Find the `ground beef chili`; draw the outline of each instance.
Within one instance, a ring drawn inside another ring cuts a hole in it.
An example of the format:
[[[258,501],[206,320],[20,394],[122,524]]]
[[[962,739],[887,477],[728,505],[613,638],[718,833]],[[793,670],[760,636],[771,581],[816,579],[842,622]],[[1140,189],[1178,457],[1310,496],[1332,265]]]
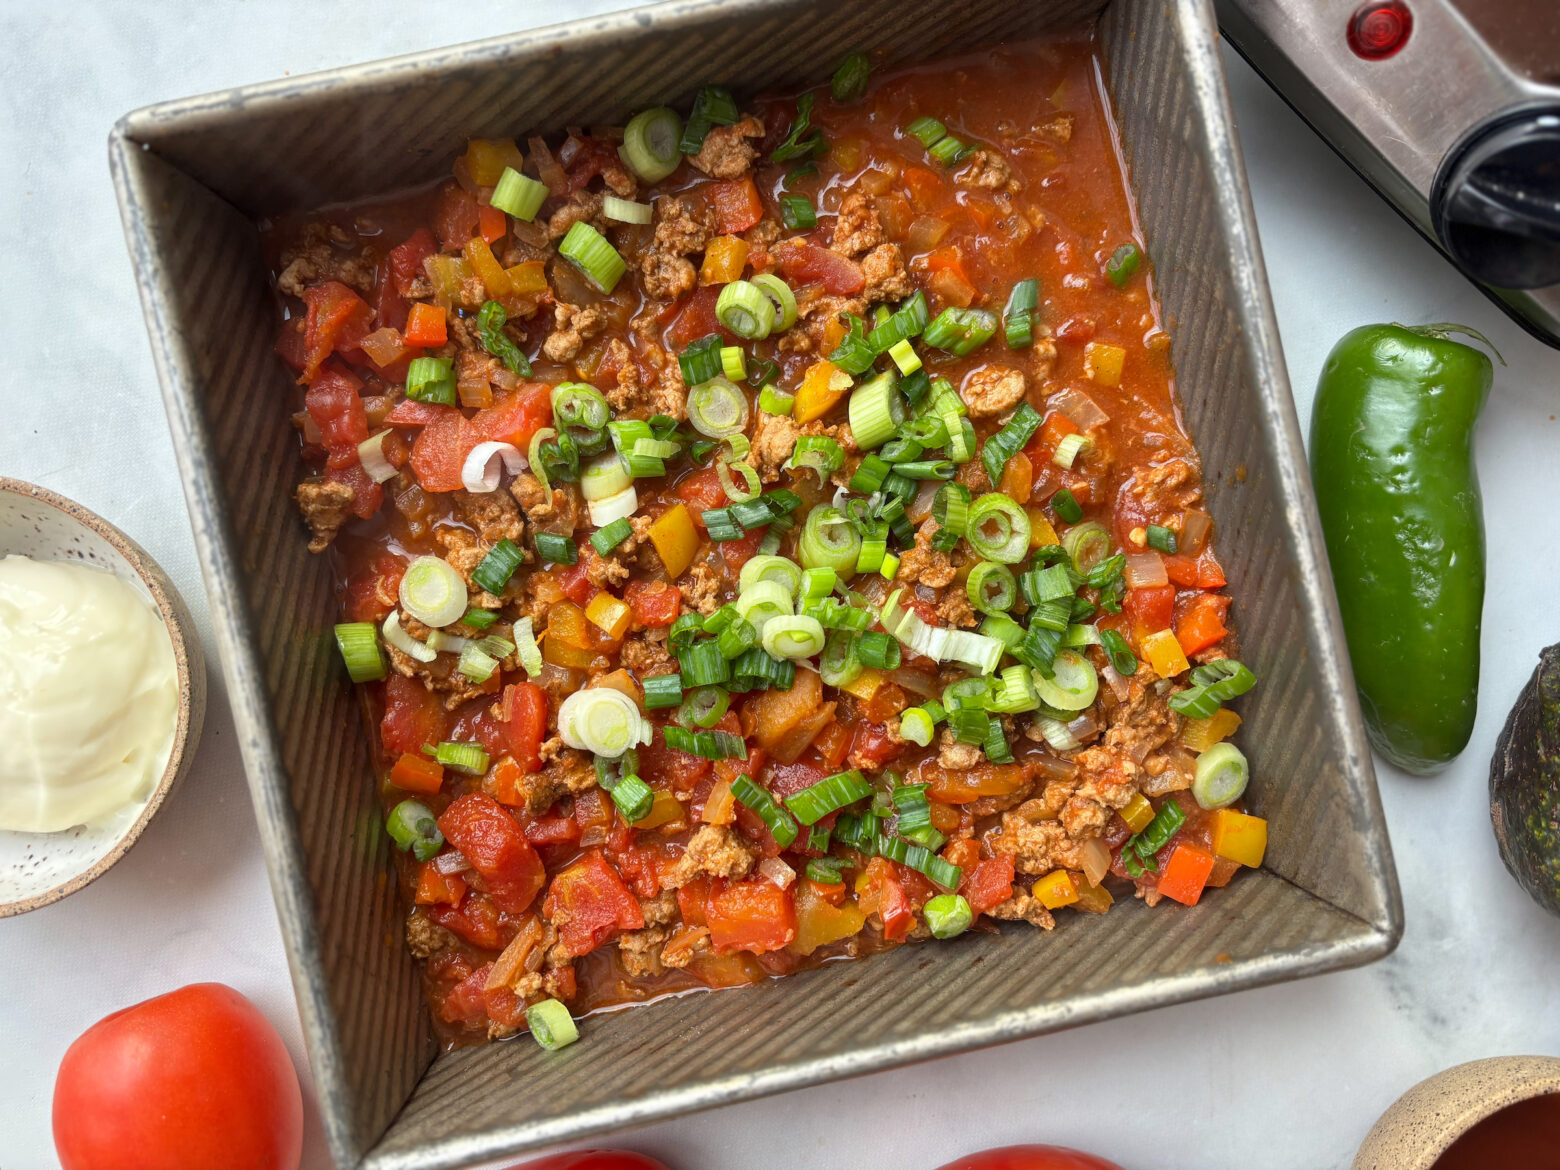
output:
[[[1089,32],[873,76],[863,94],[762,97],[740,111],[722,91],[702,93],[669,175],[647,184],[620,130],[471,143],[447,180],[411,194],[268,226],[285,318],[277,348],[300,381],[298,426],[312,474],[296,491],[314,548],[338,568],[343,649],[372,717],[389,826],[434,1018],[452,1045],[523,1030],[528,1006],[556,998],[576,1014],[695,987],[727,987],[1004,919],[1052,929],[1060,908],[1103,914],[1121,894],[1189,903],[1261,858],[1265,823],[1238,811],[1246,761],[1227,741],[1240,720],[1223,705],[1252,684],[1237,663],[1194,450],[1176,411],[1169,346],[1135,224]],[[431,587],[455,592],[457,609],[434,617]],[[593,262],[576,244],[608,246]]]

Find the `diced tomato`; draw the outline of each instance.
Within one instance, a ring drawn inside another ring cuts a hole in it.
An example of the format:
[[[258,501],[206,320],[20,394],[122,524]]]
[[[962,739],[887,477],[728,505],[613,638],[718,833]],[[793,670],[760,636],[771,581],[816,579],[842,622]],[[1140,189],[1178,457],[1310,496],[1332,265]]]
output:
[[[685,502],[695,523],[703,528],[702,513],[722,506],[728,501],[715,468],[711,467],[685,476],[674,488],[675,495]]]
[[[508,220],[505,212],[488,204],[480,204],[478,208],[479,218],[479,232],[485,242],[491,245],[504,237],[508,231]]]
[[[392,282],[398,294],[403,297],[411,296],[413,282],[425,275],[424,261],[438,251],[437,243],[427,228],[418,228],[406,241],[391,250],[387,257]]]
[[[909,897],[897,876],[883,875],[880,881],[880,888],[878,912],[883,922],[884,937],[890,941],[904,940],[914,923],[913,908]]]
[[[546,876],[543,864],[513,817],[493,798],[481,793],[470,793],[454,801],[437,820],[444,837],[461,852],[482,877],[495,904],[510,913],[524,913],[545,884]]]
[[[510,751],[505,727],[492,714],[492,701],[486,698],[470,699],[456,711],[454,723],[447,736],[455,742],[476,742],[481,744],[492,758]],[[496,694],[501,684],[500,672],[495,671],[484,687],[483,694]]]
[[[406,752],[418,752],[426,744],[437,744],[446,737],[448,717],[440,697],[424,688],[420,682],[392,672],[385,682],[385,710],[381,723],[381,736],[386,751],[397,756]]]
[[[1123,601],[1123,611],[1128,617],[1135,639],[1140,640],[1149,634],[1170,628],[1172,623],[1176,588],[1168,585],[1133,588],[1128,590]]]
[[[860,292],[865,284],[864,272],[859,264],[827,248],[799,241],[790,241],[776,247],[775,251],[781,271],[792,284],[821,282],[829,294],[839,296],[852,296]]]
[[[537,431],[552,424],[551,387],[544,383],[527,383],[512,391],[502,391],[497,395],[493,406],[479,410],[470,422],[483,439],[510,443],[523,453],[527,452],[532,438]]]
[[[372,557],[354,561],[360,567],[348,577],[345,588],[347,617],[352,621],[381,622],[393,606],[407,562],[398,554],[387,549],[380,549]]]
[[[1184,654],[1191,656],[1220,642],[1229,633],[1224,622],[1230,598],[1210,593],[1200,593],[1192,596],[1175,620],[1175,634]]]
[[[1194,845],[1184,843],[1177,845],[1160,875],[1157,886],[1160,893],[1187,906],[1196,905],[1213,869],[1214,859],[1212,854]]]
[[[581,828],[575,818],[552,815],[547,815],[526,820],[523,828],[526,838],[533,846],[564,845],[578,844],[581,836]]]
[[[662,734],[654,735],[652,742],[637,749],[641,778],[654,787],[665,787],[674,792],[690,792],[698,781],[712,770],[712,762],[706,759],[667,747]]]
[[[744,951],[763,953],[782,949],[795,939],[797,930],[796,912],[790,893],[764,878],[756,877],[734,882],[718,882],[712,889],[706,909],[712,944],[717,952]]]
[[[447,1023],[479,1023],[487,1020],[486,997],[485,987],[492,970],[492,964],[483,964],[450,988],[441,1001],[439,1007],[440,1017]]]
[[[305,331],[305,359],[302,373],[304,381],[311,380],[331,353],[355,348],[368,331],[374,311],[353,289],[338,281],[326,281],[305,289],[302,296],[307,308]]]
[[[677,316],[665,333],[666,340],[675,348],[679,350],[712,333],[721,334],[726,344],[737,344],[738,339],[721,325],[716,315],[716,305],[723,285],[708,285],[696,290],[677,307]]]
[[[660,581],[647,582],[636,578],[630,581],[625,588],[624,599],[630,607],[636,620],[646,628],[657,628],[669,626],[678,618],[681,607],[681,594],[678,589]]]
[[[680,914],[686,926],[708,926],[707,907],[712,882],[708,876],[701,874],[686,883],[676,891]]]
[[[422,862],[418,872],[418,879],[414,902],[419,905],[443,905],[456,906],[462,901],[467,889],[465,881],[457,874],[445,874],[439,871],[433,861]]]
[[[966,870],[959,891],[968,901],[974,914],[978,915],[986,913],[1012,896],[1015,869],[1013,857],[1007,855],[1000,855],[992,858],[979,860]]]
[[[936,173],[924,168],[914,167],[905,167],[902,173],[902,180],[911,200],[918,211],[925,212],[934,210],[942,205],[946,198],[948,191],[947,187]]]
[[[577,191],[584,189],[596,176],[609,168],[620,166],[620,160],[612,144],[601,139],[588,136],[578,140],[578,146],[566,170],[570,190]]]
[[[599,844],[606,840],[615,823],[615,807],[600,787],[594,787],[577,794],[574,800],[574,819],[579,826],[581,843],[586,845]]]
[[[1225,575],[1211,549],[1205,549],[1197,558],[1178,555],[1163,556],[1167,576],[1173,582],[1180,585],[1205,589],[1222,588],[1226,583]]]
[[[839,722],[830,722],[813,739],[812,746],[831,767],[838,767],[849,752],[853,741],[853,734]]]
[[[425,403],[408,399],[396,404],[383,418],[386,423],[393,426],[425,426],[444,416],[453,408],[433,403]]]
[[[849,752],[852,764],[864,770],[875,770],[902,754],[906,746],[904,740],[896,740],[889,736],[885,725],[863,722],[857,726]]]
[[[457,906],[435,905],[429,907],[428,914],[431,919],[473,945],[489,950],[501,950],[505,943],[500,913],[492,898],[477,891],[469,890]]]
[[[459,251],[478,230],[479,216],[475,197],[452,181],[445,184],[439,191],[432,215],[432,227],[444,251]]]
[[[748,178],[710,183],[702,189],[716,213],[718,232],[727,235],[740,233],[756,225],[763,216],[763,205],[753,180]]]
[[[510,752],[517,763],[528,773],[539,771],[541,766],[540,747],[545,737],[548,713],[548,699],[545,691],[534,683],[527,681],[505,687],[503,700],[504,720]]]
[[[776,800],[782,800],[824,779],[829,773],[816,764],[803,759],[791,764],[774,763],[765,777],[765,785]],[[757,775],[755,771],[748,775]]]
[[[601,590],[590,581],[587,568],[583,563],[561,569],[558,576],[559,585],[565,597],[578,606],[585,606]]]
[[[639,902],[598,848],[590,851],[554,877],[544,902],[544,915],[558,924],[560,940],[571,955],[580,956],[591,952],[621,931],[643,929],[644,919]]]
[[[720,542],[719,549],[728,568],[739,571],[745,563],[757,554],[759,546],[768,534],[767,526],[754,530],[735,540]]]
[[[307,360],[307,347],[304,318],[293,318],[284,325],[274,345],[275,351],[294,372],[303,373]]]
[[[324,445],[329,449],[345,447],[352,448],[368,437],[366,413],[359,391],[362,383],[338,364],[334,363],[319,370],[305,395],[305,408],[320,431]]]
[[[383,502],[383,488],[369,477],[359,463],[354,461],[348,466],[330,468],[326,474],[326,479],[344,484],[353,490],[353,511],[356,516],[365,519],[375,514]],[[345,453],[351,449],[343,448],[338,451]]]
[[[482,438],[458,408],[452,407],[439,407],[440,413],[422,429],[413,446],[410,463],[423,490],[433,492],[455,491],[462,487],[462,467],[467,456]]]

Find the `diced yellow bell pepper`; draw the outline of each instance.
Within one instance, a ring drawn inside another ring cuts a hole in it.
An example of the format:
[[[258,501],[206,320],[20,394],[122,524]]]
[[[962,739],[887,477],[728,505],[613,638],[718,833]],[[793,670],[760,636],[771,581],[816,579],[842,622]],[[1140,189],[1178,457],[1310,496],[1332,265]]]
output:
[[[1074,882],[1079,897],[1073,905],[1075,909],[1081,912],[1100,914],[1107,913],[1115,900],[1103,885],[1090,885],[1085,879]]]
[[[1205,719],[1193,719],[1186,722],[1180,737],[1182,746],[1197,754],[1232,736],[1242,723],[1241,717],[1227,708],[1219,708],[1213,715]]]
[[[490,297],[496,299],[511,295],[512,287],[507,273],[494,256],[491,247],[479,236],[470,239],[464,247],[463,254],[473,270],[482,280],[488,291]]]
[[[655,790],[651,811],[642,819],[633,823],[635,829],[642,830],[661,828],[686,819],[686,811],[683,806],[669,790]]]
[[[614,640],[621,639],[628,629],[632,615],[628,605],[608,592],[602,591],[591,600],[586,610],[586,615],[589,620]]]
[[[749,248],[748,242],[738,236],[724,235],[713,238],[706,248],[703,262],[700,271],[700,283],[706,285],[730,283],[739,279],[746,265]]]
[[[695,555],[699,539],[689,512],[684,504],[678,503],[658,517],[649,528],[650,538],[670,578],[674,579],[687,571]]]
[[[460,297],[462,285],[472,274],[472,269],[464,258],[441,253],[428,257],[424,262],[424,270],[433,286],[436,301],[447,309]]]
[[[489,187],[496,185],[506,167],[511,167],[517,171],[522,171],[524,160],[523,155],[512,139],[469,139],[465,160],[468,173],[478,186]]]
[[[801,955],[810,955],[821,946],[854,936],[865,926],[866,916],[856,902],[848,899],[837,907],[816,893],[808,881],[798,881],[793,888],[796,916],[796,936],[786,949]]]
[[[1173,631],[1163,630],[1148,635],[1141,640],[1141,650],[1152,668],[1161,678],[1170,679],[1188,670],[1190,665]]]
[[[1080,895],[1069,872],[1063,869],[1056,869],[1035,881],[1032,890],[1033,897],[1040,901],[1047,909],[1055,909],[1078,902]]]
[[[548,286],[545,273],[545,261],[534,260],[520,263],[505,270],[512,291],[517,294],[528,294],[548,292]]]
[[[861,140],[853,138],[842,138],[830,143],[829,159],[844,172],[851,172],[860,168],[863,145]]]
[[[1032,506],[1026,509],[1031,524],[1030,548],[1035,549],[1060,543],[1057,533],[1040,506]]]
[[[1084,367],[1085,375],[1098,384],[1107,387],[1119,386],[1126,354],[1125,349],[1119,346],[1100,342],[1090,342],[1085,345],[1084,354]]]
[[[857,678],[839,688],[864,701],[872,698],[885,681],[884,671],[867,666]]]
[[[1263,861],[1267,840],[1267,823],[1265,819],[1226,808],[1218,810],[1212,815],[1212,846],[1216,855],[1252,868],[1259,867]]]
[[[798,424],[804,424],[823,417],[839,403],[850,389],[852,384],[851,376],[827,360],[821,360],[810,366],[796,395],[793,417]]]
[[[1119,812],[1125,822],[1134,833],[1142,832],[1155,817],[1155,810],[1150,801],[1140,793],[1135,793],[1131,799]]]
[[[592,650],[572,646],[562,637],[549,630],[544,636],[542,642],[543,657],[546,662],[561,667],[579,669],[589,666],[597,654]]]
[[[561,667],[580,668],[588,666],[599,653],[594,647],[585,612],[572,602],[560,601],[550,608],[548,614],[548,626],[542,641],[543,658],[547,662]]]

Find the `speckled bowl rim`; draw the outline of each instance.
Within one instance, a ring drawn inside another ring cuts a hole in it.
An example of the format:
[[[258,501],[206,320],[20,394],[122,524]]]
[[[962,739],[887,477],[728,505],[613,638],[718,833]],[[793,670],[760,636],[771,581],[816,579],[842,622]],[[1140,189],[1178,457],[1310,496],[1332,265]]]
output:
[[[1560,1095],[1560,1058],[1533,1054],[1490,1057],[1459,1064],[1423,1080],[1407,1091],[1379,1118],[1357,1152],[1350,1170],[1433,1170],[1434,1163],[1461,1137],[1482,1121],[1511,1106],[1543,1096]]]
[[[0,492],[23,496],[56,509],[109,543],[127,562],[150,593],[171,640],[175,658],[179,690],[178,712],[172,748],[164,772],[142,811],[113,847],[87,870],[39,894],[0,904],[0,919],[34,911],[69,896],[101,877],[128,852],[187,772],[203,726],[206,698],[206,676],[203,652],[188,607],[163,569],[140,545],[114,525],[73,500],[33,483],[0,476]]]

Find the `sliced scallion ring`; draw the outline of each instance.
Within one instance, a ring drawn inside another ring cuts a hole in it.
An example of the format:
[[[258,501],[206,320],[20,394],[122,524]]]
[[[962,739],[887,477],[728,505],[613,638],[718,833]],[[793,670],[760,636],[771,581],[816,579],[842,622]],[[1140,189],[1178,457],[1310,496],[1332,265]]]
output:
[[[690,421],[696,430],[710,438],[722,439],[745,431],[750,417],[748,400],[741,390],[723,376],[718,376],[692,388],[689,394],[687,407]]]
[[[439,557],[423,556],[415,559],[408,567],[399,585],[399,600],[402,607],[420,622],[434,628],[446,626],[460,619],[468,608],[468,589],[459,572]]]
[[[399,612],[393,610],[386,618],[381,629],[384,641],[419,662],[433,662],[437,656],[437,650],[411,637],[400,624]]]
[[[749,623],[761,638],[767,623],[775,618],[791,616],[794,611],[793,593],[776,581],[764,580],[755,583],[741,591],[735,604],[739,615]]]
[[[610,758],[620,757],[631,748],[650,741],[649,726],[634,701],[622,692],[609,687],[594,687],[572,693],[565,698],[558,710],[559,734],[568,746]]]
[[[713,728],[729,709],[730,695],[722,686],[708,685],[696,688],[686,693],[679,707],[678,718],[680,722],[704,729]]]
[[[985,559],[1005,564],[1017,564],[1028,554],[1031,529],[1029,517],[1019,505],[1008,497],[994,492],[983,495],[970,506],[965,537],[978,555]]]
[[[384,656],[380,651],[375,628],[371,622],[338,623],[334,628],[335,638],[349,676],[353,682],[365,682],[383,679],[387,672]]]
[[[675,171],[681,160],[679,145],[682,134],[681,120],[675,111],[663,106],[639,112],[631,119],[624,130],[624,140],[619,149],[620,156],[641,181],[655,184]]]
[[[559,255],[568,260],[602,292],[610,295],[619,280],[626,271],[626,262],[599,231],[581,219],[572,225],[558,246]]]
[[[496,441],[484,441],[476,445],[468,454],[462,466],[462,484],[466,491],[479,494],[493,492],[499,487],[504,473],[514,476],[526,469],[527,461],[513,444]]]
[[[582,469],[580,480],[580,492],[588,502],[606,499],[632,486],[633,481],[620,458],[614,453],[594,459]]]
[[[772,555],[757,555],[748,559],[741,568],[739,579],[739,590],[746,590],[759,581],[772,580],[783,586],[793,598],[801,588],[803,575],[802,570],[792,561],[784,557]]]
[[[733,503],[742,503],[754,499],[760,494],[761,488],[758,476],[754,468],[743,462],[734,462],[722,460],[717,463],[717,474],[719,481],[727,496]],[[734,474],[741,476],[742,485],[738,486]]]
[[[606,426],[610,416],[610,407],[600,392],[590,385],[576,382],[563,382],[554,387],[551,394],[551,401],[556,425],[559,429],[580,428],[592,431],[599,431]]]
[[[531,222],[550,193],[547,185],[534,178],[522,174],[511,167],[505,167],[490,197],[490,205],[525,222]]]
[[[534,633],[533,619],[527,616],[514,621],[512,634],[521,664],[529,677],[534,678],[540,675],[543,667],[543,660]]]
[[[831,507],[814,507],[808,514],[799,544],[798,553],[805,568],[833,568],[840,578],[846,579],[854,574],[863,539],[855,526],[839,509]]]
[[[989,615],[1004,613],[1012,608],[1017,598],[1017,585],[1013,572],[1007,566],[983,560],[972,569],[966,583],[967,593],[971,605],[981,612]]]
[[[755,276],[750,283],[762,292],[774,305],[776,313],[772,328],[774,332],[784,331],[794,325],[798,315],[798,307],[792,290],[781,278],[771,273],[764,273]]]
[[[614,195],[608,194],[603,197],[602,215],[607,219],[638,225],[646,225],[652,223],[653,211],[651,205],[620,198]]]
[[[853,439],[860,450],[873,450],[894,437],[904,420],[905,408],[903,396],[899,393],[893,373],[884,371],[861,383],[852,391],[848,406],[849,419]]]
[[[634,515],[638,511],[639,501],[636,488],[632,484],[603,499],[587,501],[592,524],[600,529],[621,518],[625,519]]]
[[[769,336],[776,320],[776,305],[766,293],[749,281],[739,279],[726,284],[721,290],[716,303],[716,316],[725,328],[740,337],[750,340],[761,340]]]
[[[1058,651],[1052,665],[1053,677],[1048,679],[1037,670],[1032,676],[1035,687],[1041,701],[1048,706],[1063,711],[1079,711],[1091,706],[1098,692],[1098,676],[1092,664],[1079,650],[1063,649]]]
[[[821,680],[826,684],[837,687],[846,686],[860,676],[865,668],[856,653],[858,635],[848,629],[834,629],[828,635],[819,664]]]
[[[527,458],[529,466],[545,491],[551,491],[551,485],[543,462],[540,457],[541,448],[543,443],[557,438],[557,431],[549,426],[538,430],[533,436],[528,446]]]
[[[1111,540],[1103,526],[1094,522],[1088,522],[1069,529],[1062,538],[1062,544],[1072,561],[1075,569],[1081,574],[1087,574],[1110,555]]]
[[[825,634],[822,625],[816,619],[802,615],[786,617],[777,617],[767,622],[763,631],[762,644],[765,651],[775,658],[794,659],[808,658],[823,650],[825,643]]]
[[[1239,748],[1229,742],[1220,742],[1206,749],[1197,756],[1192,792],[1197,802],[1203,809],[1214,810],[1227,807],[1243,795],[1249,781],[1249,766],[1246,758]]]

